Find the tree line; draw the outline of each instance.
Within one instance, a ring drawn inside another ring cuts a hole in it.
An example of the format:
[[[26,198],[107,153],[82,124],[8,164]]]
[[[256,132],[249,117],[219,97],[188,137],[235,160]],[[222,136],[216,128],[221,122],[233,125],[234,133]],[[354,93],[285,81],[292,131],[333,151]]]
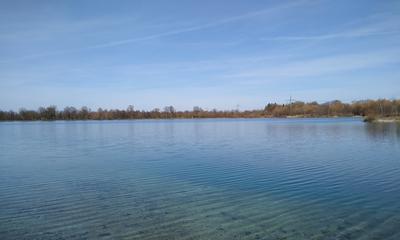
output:
[[[111,109],[109,110],[100,108],[94,111],[87,107],[76,108],[74,107],[66,107],[60,111],[56,106],[41,107],[37,110],[29,110],[22,108],[18,111],[0,111],[0,121],[24,121],[47,120],[101,120],[134,119],[160,119],[183,118],[252,118],[275,117],[321,117],[344,116],[383,117],[399,117],[400,111],[400,100],[395,100],[380,99],[376,100],[369,100],[355,101],[351,103],[344,103],[338,100],[323,103],[295,101],[295,102],[286,104],[268,103],[264,109],[240,111],[238,110],[204,110],[196,105],[191,111],[178,111],[172,106],[167,106],[162,109],[156,108],[150,111],[137,110],[131,105],[124,110],[118,109]]]
[[[351,103],[344,103],[338,100],[327,102],[320,104],[316,102],[312,102],[306,103],[298,101],[288,104],[273,104],[269,103],[265,108],[265,111],[268,116],[275,117],[297,116],[312,117],[348,116],[379,117],[395,117],[399,116],[400,110],[400,100],[395,100],[380,99],[376,100],[368,100],[354,101]]]

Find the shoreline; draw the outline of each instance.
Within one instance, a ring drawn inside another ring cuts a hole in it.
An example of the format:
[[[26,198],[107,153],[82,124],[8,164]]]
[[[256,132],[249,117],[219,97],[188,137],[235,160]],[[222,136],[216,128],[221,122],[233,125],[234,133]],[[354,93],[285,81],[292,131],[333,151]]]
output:
[[[394,119],[388,119],[382,118],[384,119],[379,119],[375,120],[375,122],[382,123],[400,123],[400,119],[392,118]]]
[[[389,118],[400,118],[400,100],[395,100],[380,99],[376,100],[364,100],[354,101],[350,103],[344,103],[338,100],[331,101],[322,103],[297,101],[286,104],[269,103],[262,108],[252,109],[245,109],[239,110],[239,108],[229,110],[205,109],[195,105],[192,110],[178,110],[173,106],[166,106],[162,109],[158,108],[151,110],[141,110],[135,109],[133,105],[129,105],[126,109],[107,109],[99,108],[94,111],[85,106],[78,108],[67,106],[60,110],[54,104],[47,107],[40,107],[36,110],[29,110],[21,107],[18,111],[4,111],[0,110],[0,121],[30,121],[47,120],[51,121],[58,120],[108,120],[139,119],[183,119],[206,118],[319,118],[358,117],[362,117],[368,122],[378,118],[388,117]]]
[[[393,117],[381,117],[369,116],[365,116],[363,121],[369,123],[400,123],[400,117],[395,116]]]
[[[316,116],[296,115],[291,116],[283,116],[279,117],[271,116],[248,116],[226,117],[185,117],[153,118],[131,118],[109,119],[58,119],[48,120],[44,119],[30,120],[23,120],[19,119],[13,120],[0,120],[0,123],[5,122],[67,122],[92,121],[118,121],[141,120],[193,120],[229,119],[265,119],[286,120],[307,119],[339,119],[343,118],[352,119],[359,119],[366,123],[400,123],[400,117],[396,116],[392,117],[385,117],[363,116],[356,115],[352,116],[341,116],[337,115],[331,116]]]
[[[45,120],[4,120],[0,120],[0,123],[5,122],[74,122],[97,121],[121,121],[142,120],[203,120],[222,119],[220,120],[227,119],[225,120],[233,119],[231,120],[238,119],[258,119],[279,120],[283,120],[312,119],[360,119],[361,121],[365,120],[363,116],[287,116],[285,117],[208,117],[200,118],[202,117],[192,118],[141,118],[119,119],[71,119],[67,120],[63,119]]]

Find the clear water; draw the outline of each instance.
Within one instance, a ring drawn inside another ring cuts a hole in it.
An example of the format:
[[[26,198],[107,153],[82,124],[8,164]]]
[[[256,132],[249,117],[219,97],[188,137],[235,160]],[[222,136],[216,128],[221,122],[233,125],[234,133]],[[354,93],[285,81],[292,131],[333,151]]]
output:
[[[0,239],[394,239],[400,239],[400,126],[396,124],[365,124],[359,119],[305,119],[275,120],[255,119],[251,120],[238,119],[234,120],[171,120],[60,122],[20,122],[0,123]]]

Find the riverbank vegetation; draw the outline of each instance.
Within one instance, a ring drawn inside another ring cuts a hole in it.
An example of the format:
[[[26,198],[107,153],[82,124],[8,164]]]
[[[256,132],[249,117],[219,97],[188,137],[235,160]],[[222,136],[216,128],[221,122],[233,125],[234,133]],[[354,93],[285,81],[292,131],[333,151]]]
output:
[[[238,110],[205,110],[196,106],[190,111],[176,111],[173,106],[166,106],[162,110],[157,108],[150,111],[137,110],[132,106],[128,106],[126,110],[116,109],[104,109],[100,108],[94,111],[86,107],[77,108],[73,107],[66,107],[60,110],[55,106],[41,107],[37,110],[29,110],[22,108],[18,111],[0,111],[0,121],[24,121],[47,120],[105,120],[128,119],[159,119],[182,118],[236,118],[293,117],[339,117],[360,116],[364,117],[367,121],[373,121],[379,119],[400,119],[400,100],[395,100],[379,99],[377,100],[371,100],[355,101],[351,103],[344,103],[337,100],[323,103],[311,102],[306,103],[300,101],[284,104],[270,103],[266,105],[264,109],[240,111]]]

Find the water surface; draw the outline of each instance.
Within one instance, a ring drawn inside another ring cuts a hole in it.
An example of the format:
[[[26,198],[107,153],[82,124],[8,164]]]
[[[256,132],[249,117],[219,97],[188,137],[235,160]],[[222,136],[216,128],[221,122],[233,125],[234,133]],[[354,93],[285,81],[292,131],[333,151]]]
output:
[[[394,239],[400,239],[400,126],[396,124],[365,124],[359,119],[232,119],[211,120],[147,120],[125,121],[21,122],[0,123],[0,239]]]

